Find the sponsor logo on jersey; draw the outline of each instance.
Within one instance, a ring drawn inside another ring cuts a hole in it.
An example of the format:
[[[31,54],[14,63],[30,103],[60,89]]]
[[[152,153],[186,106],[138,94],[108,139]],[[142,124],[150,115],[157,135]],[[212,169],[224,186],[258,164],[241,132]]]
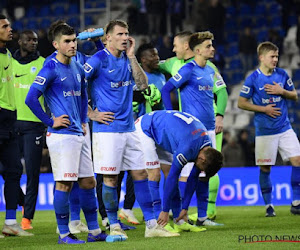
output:
[[[279,96],[280,97],[271,97],[267,99],[263,98],[262,99],[262,103],[265,104],[270,104],[274,103],[279,102],[283,99]]]
[[[77,78],[78,82],[81,82],[81,78],[80,74],[77,74]]]
[[[15,83],[14,86],[15,88],[26,89],[30,89],[30,86],[32,85],[17,83]]]
[[[83,68],[86,73],[90,73],[93,68],[94,67],[92,67],[87,63],[85,63],[83,67]]]
[[[127,81],[123,82],[125,81],[113,82],[111,82],[111,87],[114,88],[124,87],[128,86],[132,84],[131,80]]]
[[[192,130],[192,135],[195,135],[201,132],[202,132],[201,135],[202,136],[208,135],[207,131],[202,130],[204,129],[198,128],[200,129],[197,129],[193,131]]]
[[[108,73],[111,73],[115,71],[115,69],[111,69],[113,70],[109,70]]]
[[[176,157],[178,161],[182,166],[186,165],[188,161],[187,160],[184,155],[180,153],[180,155],[179,153]]]
[[[38,69],[34,66],[32,67],[31,68],[31,73],[35,73],[37,70]]]
[[[263,87],[259,87],[260,92],[262,90],[264,90],[264,85]]]
[[[179,81],[183,78],[182,77],[178,72],[177,74],[173,76],[173,79],[178,82]]]
[[[8,77],[3,77],[1,80],[2,83],[8,82],[13,78],[10,76],[6,76]]]
[[[116,167],[101,167],[100,170],[103,171],[116,171]]]
[[[64,177],[66,178],[70,177],[71,178],[76,177],[77,179],[78,175],[77,173],[64,173]]]
[[[271,159],[257,159],[257,163],[270,163],[271,161]]]
[[[291,78],[290,77],[287,81],[288,86],[291,86],[289,87],[293,86],[293,82]]]
[[[61,77],[61,81],[63,81],[67,79],[67,77],[63,77],[62,79]]]
[[[10,64],[6,65],[8,66],[4,66],[4,70],[7,70],[9,68]]]
[[[146,162],[146,166],[155,166],[160,164],[160,162],[159,161],[155,161],[153,162]]]
[[[71,90],[69,91],[63,91],[63,93],[64,97],[75,96],[81,96],[81,90],[75,91],[76,90]]]
[[[250,90],[251,89],[247,86],[243,85],[242,90],[241,88],[241,93],[248,94],[249,94]]]
[[[34,79],[34,83],[36,83],[40,85],[44,85],[45,81],[46,83],[46,78],[40,76],[36,76],[35,81]]]
[[[204,86],[198,85],[198,90],[201,91],[212,91],[213,89],[213,87],[208,85]]]

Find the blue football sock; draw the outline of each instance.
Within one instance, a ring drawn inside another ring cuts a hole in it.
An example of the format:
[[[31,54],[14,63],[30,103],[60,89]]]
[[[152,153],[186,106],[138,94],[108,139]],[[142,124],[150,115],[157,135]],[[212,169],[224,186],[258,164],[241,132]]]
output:
[[[97,219],[97,208],[95,192],[95,188],[89,189],[81,189],[80,187],[79,191],[79,195],[80,205],[84,213],[86,220],[89,231],[90,230],[98,229],[99,227],[99,225]]]
[[[118,220],[117,212],[118,210],[118,202],[117,187],[111,187],[107,186],[103,183],[102,193],[102,197],[103,201],[107,214],[109,221],[110,224],[114,224],[119,223]]]
[[[16,219],[16,210],[14,209],[9,209],[7,210],[6,211],[6,215],[5,219],[8,220],[12,220]]]
[[[186,182],[180,181],[179,182],[180,196],[182,199],[184,196],[186,186]]]
[[[74,182],[73,185],[72,190],[71,190],[69,198],[70,208],[71,221],[80,220],[80,209],[79,192],[79,184],[76,182]]]
[[[55,190],[54,195],[54,201],[53,203],[57,221],[59,231],[61,235],[63,234],[67,234],[69,231],[68,225],[69,219],[69,192],[65,192],[57,190]]]
[[[272,203],[272,185],[270,177],[270,172],[265,172],[261,170],[260,171],[259,181],[261,190],[261,192],[266,206],[267,205]]]
[[[296,200],[300,201],[300,167],[292,167],[291,178],[291,183],[293,195],[293,201]]]
[[[161,203],[161,199],[159,189],[159,182],[155,181],[148,181],[149,187],[153,202],[153,208],[156,219],[158,219],[159,215],[162,210]]]
[[[178,218],[180,213],[182,209],[182,205],[181,200],[179,187],[178,186],[175,190],[175,194],[174,192],[171,202],[171,207],[173,214],[173,218]]]
[[[198,180],[196,188],[197,205],[198,211],[198,218],[203,218],[207,216],[208,195],[209,186],[209,182],[208,181],[204,181]]]
[[[150,220],[155,219],[155,217],[153,209],[153,205],[152,197],[150,192],[148,183],[148,179],[144,179],[146,180],[134,181],[134,187],[136,199],[137,200],[142,211],[146,222]]]

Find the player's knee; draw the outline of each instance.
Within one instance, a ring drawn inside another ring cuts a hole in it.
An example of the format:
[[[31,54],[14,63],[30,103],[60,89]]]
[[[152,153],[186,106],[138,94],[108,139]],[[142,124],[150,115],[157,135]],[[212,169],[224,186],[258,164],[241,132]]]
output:
[[[94,177],[89,177],[85,178],[82,178],[78,180],[78,181],[80,188],[85,189],[91,189],[96,187],[96,182]]]
[[[270,172],[271,170],[271,166],[259,166],[261,170],[261,171],[266,172]]]
[[[118,183],[118,175],[103,175],[103,182],[106,186],[113,187],[117,187]]]
[[[147,171],[144,169],[142,170],[132,170],[131,173],[133,180],[139,180],[137,181],[147,179],[148,177]]]
[[[148,170],[148,177],[149,181],[154,181],[159,182],[160,180],[161,175],[160,174],[160,168],[156,168],[158,169],[154,169]]]

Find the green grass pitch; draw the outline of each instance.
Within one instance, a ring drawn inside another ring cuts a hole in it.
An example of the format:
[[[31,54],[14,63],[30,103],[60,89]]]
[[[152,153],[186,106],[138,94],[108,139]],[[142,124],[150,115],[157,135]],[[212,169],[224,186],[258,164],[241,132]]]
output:
[[[38,250],[47,249],[103,249],[107,250],[114,249],[120,250],[125,249],[152,249],[156,250],[165,249],[170,249],[174,250],[181,249],[268,249],[300,249],[300,216],[291,215],[289,211],[290,206],[278,206],[274,208],[278,217],[268,218],[264,217],[265,211],[264,207],[260,206],[255,207],[251,206],[247,207],[218,207],[218,216],[216,221],[226,225],[222,227],[207,227],[207,231],[197,233],[183,232],[180,237],[168,238],[144,238],[145,224],[139,225],[136,230],[127,231],[129,238],[126,242],[105,243],[107,242],[88,243],[81,245],[57,245],[58,235],[55,233],[56,229],[56,223],[54,211],[37,211],[33,223],[34,229],[30,231],[36,235],[32,237],[6,237],[0,240],[0,249],[34,249]],[[135,213],[138,219],[142,220],[142,214],[139,209],[135,209]],[[272,240],[278,239],[285,240],[284,242],[256,242],[259,241]],[[5,212],[0,212],[0,221],[4,224]],[[87,234],[78,234],[79,239],[86,239]],[[21,222],[21,213],[18,211],[18,221]],[[197,208],[191,208],[190,211],[195,212]],[[299,242],[286,242],[293,240]],[[80,216],[84,222],[84,216]],[[253,243],[244,243],[249,242]]]

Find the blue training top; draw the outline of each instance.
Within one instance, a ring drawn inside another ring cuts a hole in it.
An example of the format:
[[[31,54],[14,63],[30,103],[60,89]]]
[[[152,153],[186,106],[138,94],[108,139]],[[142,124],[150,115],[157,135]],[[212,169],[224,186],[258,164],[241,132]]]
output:
[[[176,88],[180,88],[181,97],[182,111],[189,113],[198,118],[205,126],[209,130],[215,130],[215,118],[213,105],[214,97],[213,90],[215,70],[208,65],[202,68],[193,60],[185,65],[179,70],[177,74],[170,78],[168,82],[172,83]]]
[[[122,53],[120,57],[115,57],[106,49],[98,52],[94,55],[85,63],[84,68],[86,78],[91,86],[91,93],[93,109],[97,108],[101,112],[107,112],[109,111],[115,113],[115,120],[108,125],[93,121],[93,132],[131,132],[135,130],[134,122],[132,113],[133,87],[135,84],[132,73],[131,64],[125,52]]]
[[[293,90],[294,86],[292,81],[284,70],[280,68],[276,68],[270,76],[265,75],[258,69],[246,78],[244,85],[240,93],[240,96],[248,99],[252,98],[253,104],[261,106],[266,106],[270,104],[274,104],[281,110],[281,115],[275,118],[273,118],[264,113],[260,112],[255,112],[254,123],[257,136],[264,135],[272,135],[284,132],[292,127],[291,126],[288,116],[288,111],[287,106],[286,99],[279,95],[274,95],[268,94],[264,89],[264,84],[273,84],[274,81],[279,84],[283,88],[289,91]]]

